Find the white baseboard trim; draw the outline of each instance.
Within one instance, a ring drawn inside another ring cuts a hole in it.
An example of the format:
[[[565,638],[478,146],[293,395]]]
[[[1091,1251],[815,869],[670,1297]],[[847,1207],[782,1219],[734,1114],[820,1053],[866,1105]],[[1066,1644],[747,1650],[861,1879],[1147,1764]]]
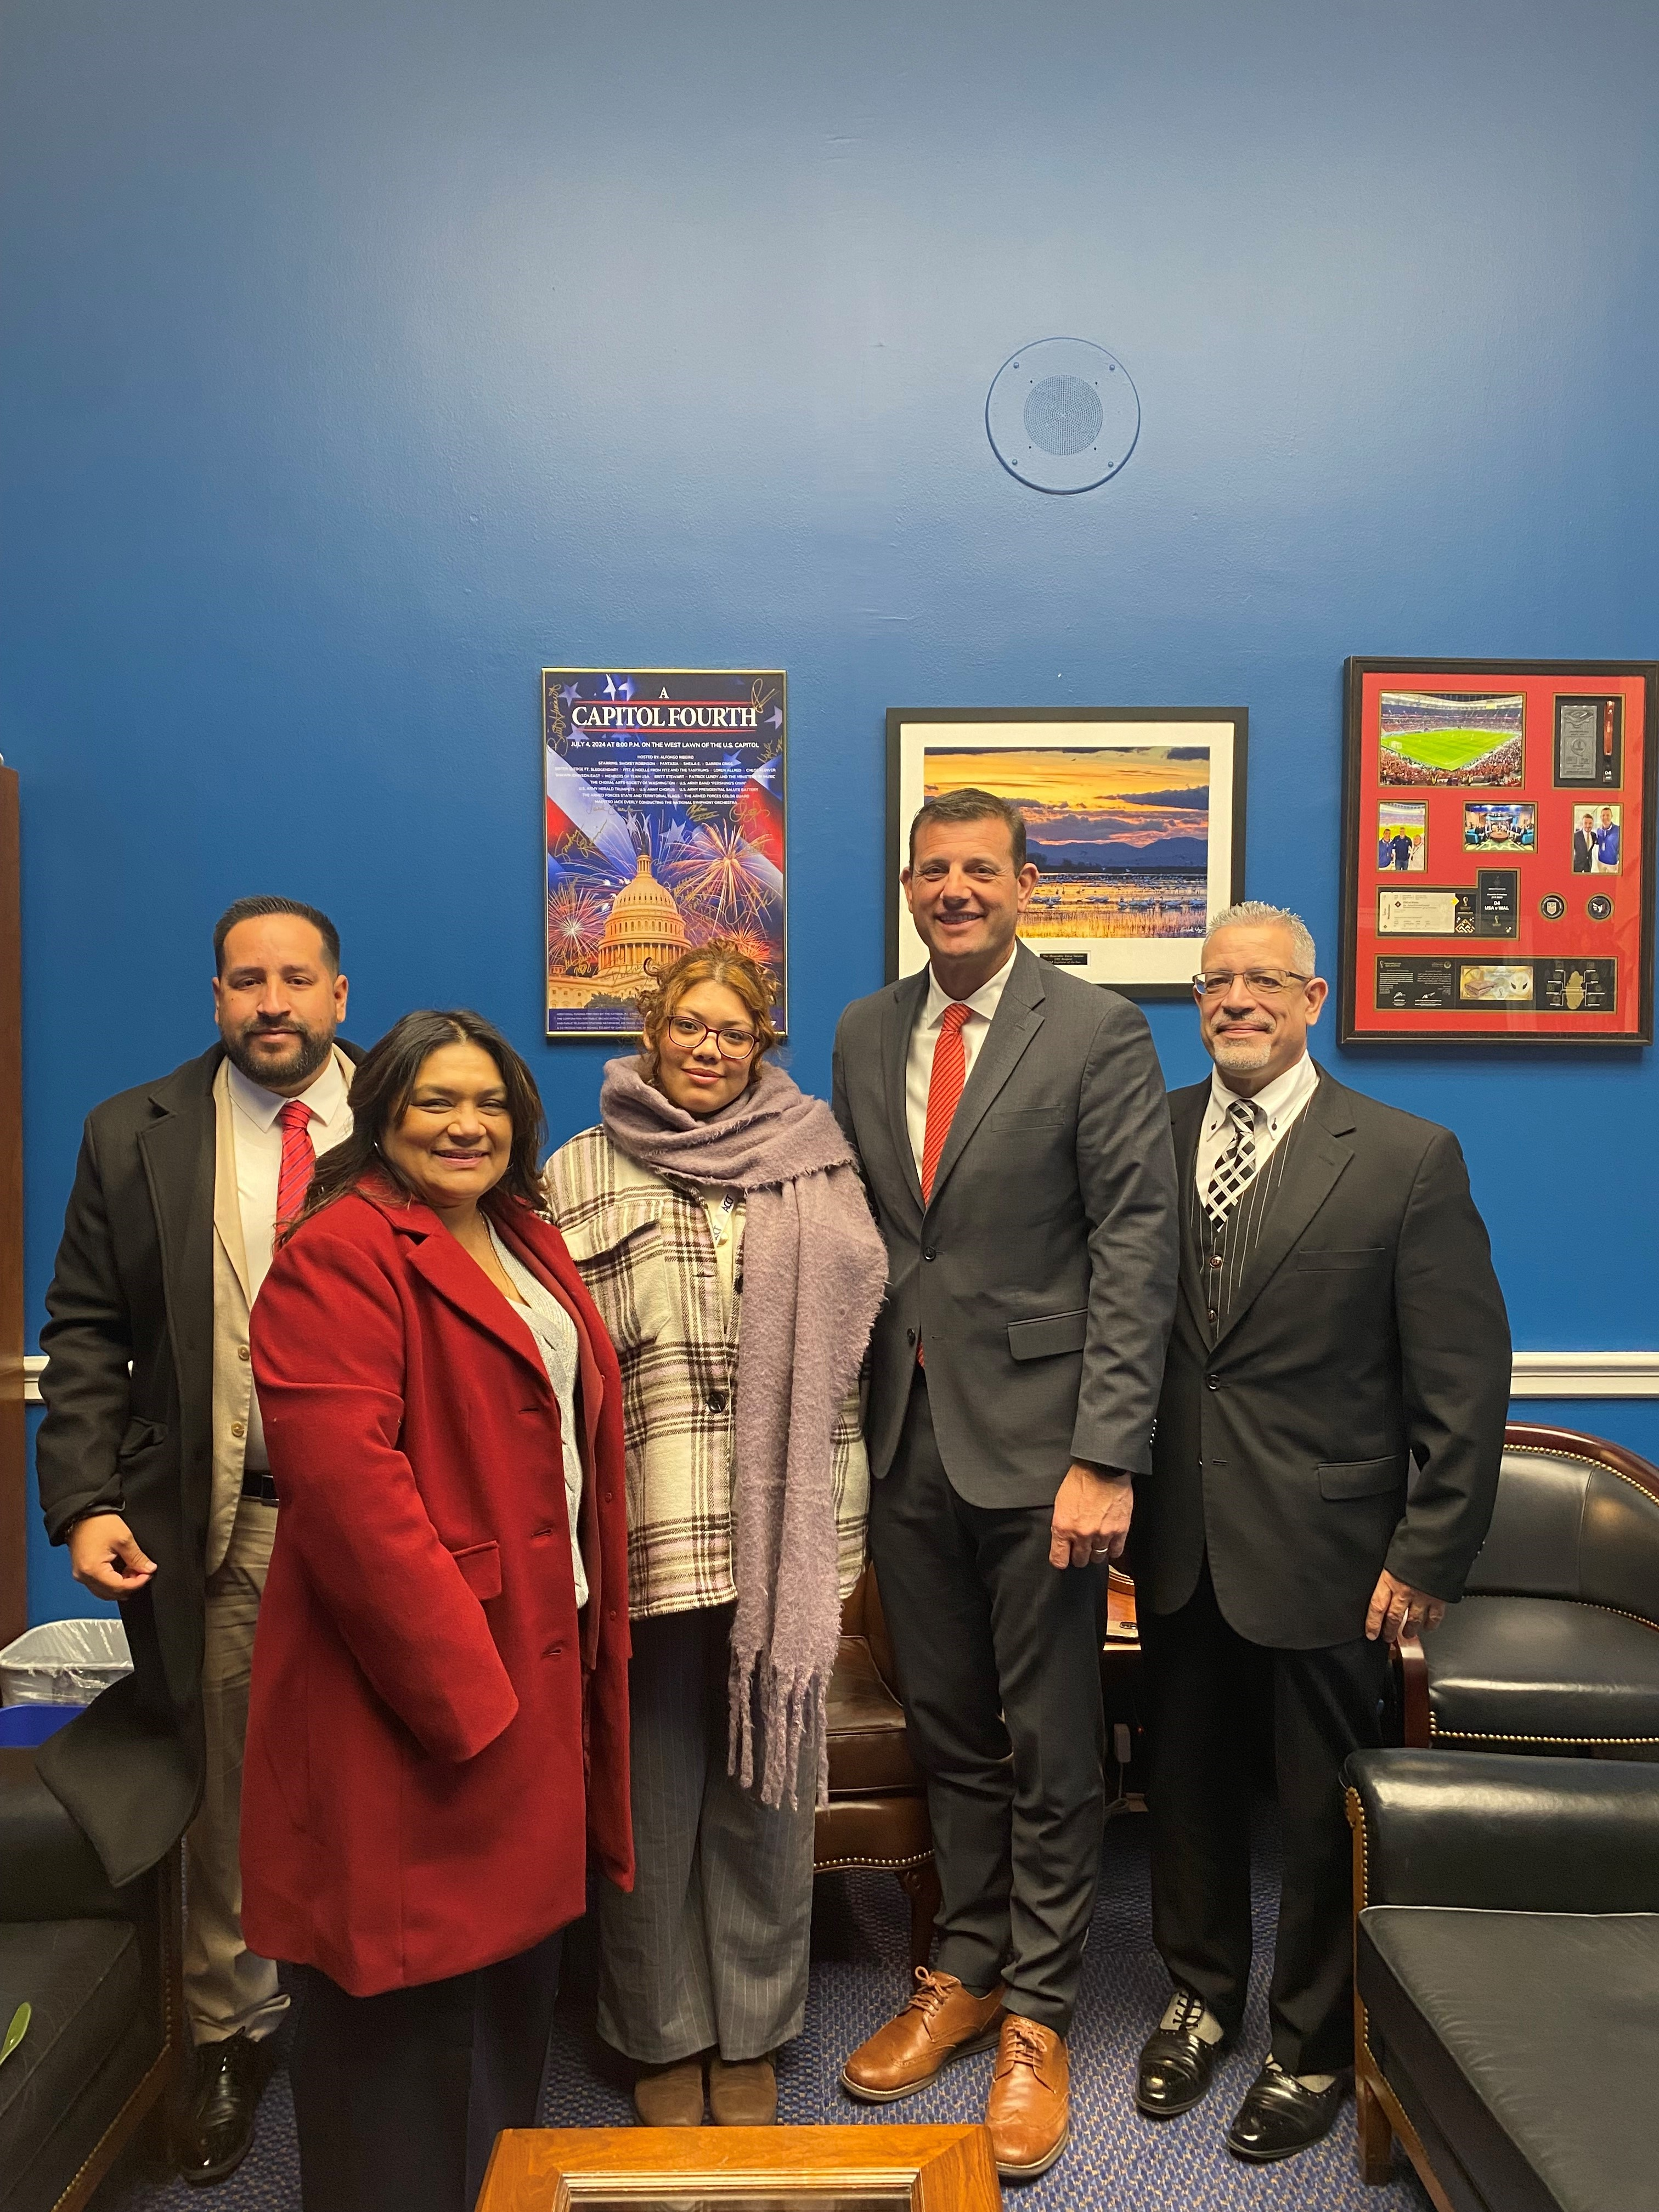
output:
[[[1514,1398],[1659,1399],[1659,1350],[1519,1352],[1515,1353],[1511,1394]]]
[[[1571,1352],[1518,1352],[1514,1354],[1512,1398],[1659,1399],[1659,1350]],[[40,1404],[39,1377],[46,1363],[43,1356],[29,1355],[24,1360],[26,1404]]]

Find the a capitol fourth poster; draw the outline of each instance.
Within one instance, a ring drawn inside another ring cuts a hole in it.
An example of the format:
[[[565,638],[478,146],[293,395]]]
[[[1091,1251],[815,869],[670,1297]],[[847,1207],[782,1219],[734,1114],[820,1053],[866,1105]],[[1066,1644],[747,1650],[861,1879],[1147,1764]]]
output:
[[[717,937],[734,943],[771,972],[777,988],[775,1024],[786,1031],[785,831],[787,691],[783,672],[546,668],[542,673],[546,840],[546,1031],[549,1037],[630,1037],[639,1031],[638,996],[651,977],[684,953]]]

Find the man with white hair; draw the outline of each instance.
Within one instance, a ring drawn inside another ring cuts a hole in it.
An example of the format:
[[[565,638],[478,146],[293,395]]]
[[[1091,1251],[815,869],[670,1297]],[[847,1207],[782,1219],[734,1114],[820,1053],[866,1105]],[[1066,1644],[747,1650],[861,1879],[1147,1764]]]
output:
[[[1246,901],[1212,921],[1194,987],[1212,1078],[1169,1099],[1182,1217],[1181,1289],[1161,1392],[1151,1480],[1138,1486],[1126,1560],[1135,1578],[1148,1706],[1154,1936],[1176,1990],[1140,2055],[1136,2101],[1150,2118],[1172,2118],[1197,2105],[1243,2021],[1251,1951],[1249,1741],[1263,1717],[1270,1729],[1283,1841],[1283,1887],[1269,2002],[1271,2050],[1226,2135],[1229,2149],[1254,2162],[1290,2156],[1325,2134],[1342,2101],[1353,2053],[1349,1851],[1340,1773],[1349,1752],[1382,1741],[1389,1702],[1389,1644],[1434,1627],[1462,1587],[1487,1528],[1496,1491],[1511,1370],[1508,1319],[1458,1143],[1449,1131],[1348,1090],[1311,1061],[1306,1040],[1328,995],[1306,925],[1284,909]]]

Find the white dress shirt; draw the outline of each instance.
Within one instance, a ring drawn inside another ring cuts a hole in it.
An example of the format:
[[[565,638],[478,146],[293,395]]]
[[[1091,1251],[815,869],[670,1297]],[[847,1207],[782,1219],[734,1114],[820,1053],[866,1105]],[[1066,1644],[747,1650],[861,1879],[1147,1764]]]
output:
[[[270,1265],[274,1244],[283,1139],[278,1116],[289,1100],[252,1082],[233,1064],[228,1067],[239,1209],[251,1301],[256,1297]],[[336,1049],[301,1098],[314,1115],[308,1127],[314,1152],[319,1157],[350,1136],[355,1123],[348,1103],[350,1071]],[[265,1471],[269,1465],[256,1389],[249,1406],[245,1464],[251,1472]]]
[[[1308,1103],[1318,1085],[1319,1071],[1305,1051],[1295,1065],[1246,1102],[1255,1109],[1255,1146],[1256,1168],[1259,1171]],[[1210,1099],[1199,1139],[1195,1166],[1195,1184],[1200,1197],[1205,1192],[1218,1160],[1232,1147],[1233,1127],[1229,1110],[1240,1097],[1226,1087],[1220,1068],[1212,1068]]]
[[[563,1478],[577,1610],[586,1605],[590,1593],[579,1540],[579,1519],[584,1479],[577,1437],[576,1389],[580,1359],[577,1328],[562,1305],[510,1249],[486,1215],[485,1224],[498,1261],[518,1292],[524,1309],[521,1316],[534,1339],[559,1410]]]
[[[930,966],[928,991],[921,1013],[913,1030],[908,1047],[906,1076],[906,1115],[908,1130],[919,1175],[923,1159],[928,1092],[934,1054],[945,1011],[954,1001],[942,988]],[[965,1059],[965,1078],[970,1076],[976,1054],[998,1007],[1018,951],[1017,942],[1002,967],[989,981],[963,1001],[971,1012],[962,1030]]]

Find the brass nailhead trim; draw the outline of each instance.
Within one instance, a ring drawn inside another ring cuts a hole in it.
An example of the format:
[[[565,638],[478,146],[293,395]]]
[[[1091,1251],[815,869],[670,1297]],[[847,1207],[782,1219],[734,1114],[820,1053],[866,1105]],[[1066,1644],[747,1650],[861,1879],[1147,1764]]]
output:
[[[1658,1503],[1647,1487],[1623,1471],[1592,1455],[1556,1448],[1528,1444],[1505,1447],[1505,1450],[1524,1455],[1564,1459],[1583,1464],[1626,1483],[1651,1504]]]
[[[1548,1735],[1523,1733],[1456,1731],[1431,1728],[1434,1741],[1472,1742],[1551,1743],[1570,1745],[1610,1745],[1620,1746],[1659,1744],[1659,1736],[1628,1736],[1625,1737]]]

